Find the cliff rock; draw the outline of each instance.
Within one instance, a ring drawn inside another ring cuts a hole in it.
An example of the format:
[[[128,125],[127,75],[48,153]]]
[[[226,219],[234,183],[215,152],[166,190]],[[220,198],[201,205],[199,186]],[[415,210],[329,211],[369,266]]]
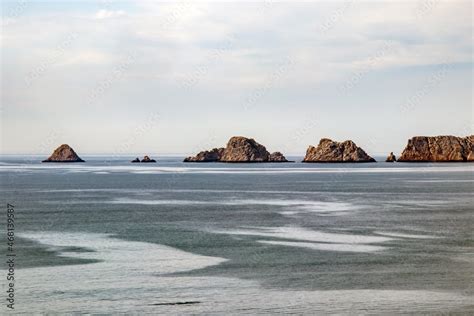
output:
[[[192,157],[187,157],[183,162],[225,162],[232,163],[243,162],[241,163],[250,162],[287,162],[286,158],[279,151],[272,154],[269,153],[264,146],[258,143],[253,139],[239,136],[235,136],[229,140],[225,148],[215,148],[210,151],[203,151]]]
[[[43,162],[84,162],[69,145],[65,144],[62,145],[55,149],[51,156],[47,159],[42,161]]]
[[[361,148],[356,145],[353,141],[349,140],[343,142],[339,142],[333,141],[329,139],[323,138],[317,147],[309,146],[304,159],[303,162],[375,162],[375,160],[371,157]]]
[[[222,162],[265,162],[269,161],[270,154],[263,145],[259,144],[254,139],[236,136],[231,138],[228,142],[226,147],[220,160]]]
[[[474,161],[474,135],[473,135],[462,138],[453,136],[433,136],[435,137],[418,136],[411,138],[403,152],[397,161],[412,162],[451,162]]]

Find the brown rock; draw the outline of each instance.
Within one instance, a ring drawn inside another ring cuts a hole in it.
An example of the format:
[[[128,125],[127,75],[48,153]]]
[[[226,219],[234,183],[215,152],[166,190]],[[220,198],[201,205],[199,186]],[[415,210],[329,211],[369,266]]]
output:
[[[153,159],[152,159],[148,156],[144,156],[144,158],[140,161],[143,163],[154,163],[157,161]]]
[[[210,151],[203,151],[197,154],[196,156],[192,157],[188,157],[184,159],[184,162],[215,162],[219,161],[224,151],[224,148],[215,148]]]
[[[269,160],[267,161],[272,162],[289,162],[283,154],[279,152],[275,152],[271,154],[270,153]]]
[[[411,138],[403,152],[397,161],[412,162],[453,162],[474,161],[474,135],[473,135],[462,138],[453,136],[433,136],[435,137],[418,136]]]
[[[397,161],[396,156],[392,153],[394,152],[391,152],[386,159],[386,162],[393,162]]]
[[[55,149],[51,156],[47,159],[42,161],[43,162],[84,162],[69,145],[65,144],[64,144]]]
[[[286,158],[279,151],[272,154],[269,153],[264,146],[258,143],[254,139],[238,136],[234,136],[228,142],[226,148],[215,148],[210,151],[203,151],[193,157],[187,157],[183,162],[226,162],[230,163],[245,162],[287,162]]]
[[[333,141],[329,139],[323,138],[317,147],[309,146],[304,159],[303,162],[375,162],[375,160],[366,153],[363,149],[359,147],[352,141],[348,140],[343,142],[339,142]]]
[[[231,138],[228,142],[226,147],[220,160],[222,162],[265,162],[269,161],[270,154],[263,145],[259,144],[253,139],[248,138],[239,136],[236,136]]]

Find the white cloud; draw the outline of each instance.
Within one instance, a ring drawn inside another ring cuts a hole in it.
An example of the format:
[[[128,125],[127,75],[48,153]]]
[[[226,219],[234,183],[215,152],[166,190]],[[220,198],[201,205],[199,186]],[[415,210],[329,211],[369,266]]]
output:
[[[125,15],[125,11],[121,10],[115,10],[117,11],[101,9],[103,10],[99,10],[95,15],[95,18],[98,19],[117,18]]]
[[[128,54],[138,56],[119,79],[114,81],[100,99],[106,113],[113,104],[119,114],[121,109],[127,109],[127,116],[132,103],[137,114],[147,104],[156,107],[170,105],[165,111],[179,110],[179,104],[189,112],[196,108],[201,109],[193,115],[205,115],[217,121],[215,113],[220,113],[223,131],[229,126],[242,127],[237,118],[230,123],[226,118],[240,113],[228,114],[233,103],[243,102],[256,91],[265,90],[264,103],[275,93],[285,94],[286,99],[276,99],[271,102],[288,102],[287,107],[315,103],[312,98],[322,90],[335,89],[354,77],[369,71],[377,75],[384,70],[422,68],[446,62],[471,63],[472,38],[470,2],[438,0],[435,6],[422,10],[419,3],[408,1],[354,2],[348,7],[341,1],[242,3],[211,3],[144,1],[121,4],[120,10],[80,11],[51,12],[44,10],[19,16],[7,24],[2,31],[3,74],[4,82],[2,101],[12,107],[26,106],[32,114],[38,108],[38,114],[66,110],[65,104],[76,110],[91,111],[83,102],[98,83],[107,79]],[[48,65],[30,88],[25,89],[24,78],[46,61]],[[285,58],[290,58],[295,64],[277,80],[270,79]],[[457,106],[467,104],[468,91],[455,97]],[[414,88],[417,79],[407,73],[400,82],[414,82]],[[77,34],[69,46],[62,45],[70,33]],[[324,102],[339,102],[338,95],[328,97]],[[190,82],[191,89],[183,90],[183,83]],[[192,130],[194,117],[189,117],[188,125]],[[388,40],[391,44],[389,49],[383,49]],[[188,119],[180,115],[180,120]]]

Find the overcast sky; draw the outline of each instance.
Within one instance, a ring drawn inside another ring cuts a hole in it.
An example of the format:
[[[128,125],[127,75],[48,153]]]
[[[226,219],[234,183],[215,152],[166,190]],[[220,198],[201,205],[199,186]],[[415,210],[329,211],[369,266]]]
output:
[[[178,3],[122,1],[2,1],[1,64],[2,89],[1,94],[1,153],[31,153],[48,154],[61,143],[68,143],[80,154],[104,153],[123,154],[185,154],[224,145],[233,134],[252,137],[272,151],[303,155],[309,145],[318,143],[320,138],[325,137],[340,141],[351,139],[371,154],[400,153],[410,136],[452,134],[462,136],[473,133],[472,72],[472,2],[451,0],[391,1],[233,2],[182,2]]]

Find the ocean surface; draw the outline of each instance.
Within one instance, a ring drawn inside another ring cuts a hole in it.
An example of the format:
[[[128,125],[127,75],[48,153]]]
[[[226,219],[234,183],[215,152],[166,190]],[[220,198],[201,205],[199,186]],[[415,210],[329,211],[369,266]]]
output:
[[[311,314],[451,313],[474,314],[474,163],[437,163],[305,164],[301,163],[259,164],[182,163],[179,157],[158,157],[157,164],[130,164],[131,157],[109,159],[99,156],[83,156],[87,163],[65,164],[40,164],[41,156],[0,156],[1,193],[4,209],[2,222],[6,223],[6,202],[15,205],[16,262],[15,281],[15,313],[184,314],[274,314],[278,313]],[[6,264],[1,267],[3,301],[0,314],[6,311]],[[0,250],[6,254],[6,238],[3,234]],[[302,157],[290,157],[299,162]]]

